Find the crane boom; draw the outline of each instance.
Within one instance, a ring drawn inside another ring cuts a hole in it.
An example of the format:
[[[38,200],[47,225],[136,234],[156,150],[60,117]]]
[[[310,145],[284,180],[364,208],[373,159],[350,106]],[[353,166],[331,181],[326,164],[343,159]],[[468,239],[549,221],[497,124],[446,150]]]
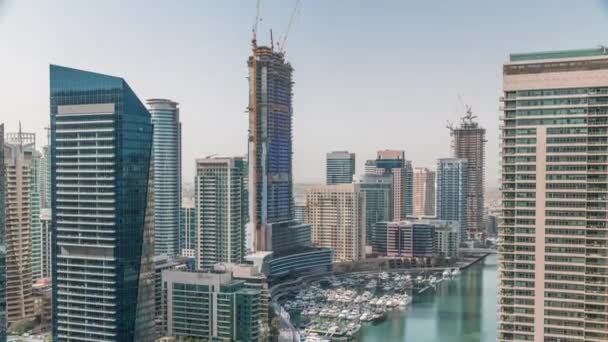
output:
[[[287,40],[289,34],[293,25],[296,16],[299,12],[301,1],[302,0],[296,0],[292,13],[291,13],[287,28],[285,33],[282,37],[277,44],[279,51],[279,52],[284,53]]]

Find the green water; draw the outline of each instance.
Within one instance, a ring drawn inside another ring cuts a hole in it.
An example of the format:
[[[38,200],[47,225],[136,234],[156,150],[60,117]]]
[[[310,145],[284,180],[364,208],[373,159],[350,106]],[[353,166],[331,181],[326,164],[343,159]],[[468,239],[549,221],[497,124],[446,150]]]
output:
[[[419,342],[496,342],[497,315],[497,288],[498,284],[496,255],[491,255],[464,271],[457,279],[444,282],[438,286],[436,292],[414,296],[414,300],[407,311],[378,324],[364,327],[361,332],[361,341],[370,342],[379,341],[383,342],[396,341]]]

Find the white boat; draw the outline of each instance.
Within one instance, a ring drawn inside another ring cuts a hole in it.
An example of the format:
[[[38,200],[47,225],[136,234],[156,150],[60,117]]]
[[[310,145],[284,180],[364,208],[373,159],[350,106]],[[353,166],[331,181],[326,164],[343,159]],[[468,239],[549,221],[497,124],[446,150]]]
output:
[[[460,271],[459,268],[454,268],[452,272],[452,276],[456,276],[460,275]]]
[[[451,272],[449,268],[447,269],[445,269],[443,273],[443,277],[445,278],[451,276]]]

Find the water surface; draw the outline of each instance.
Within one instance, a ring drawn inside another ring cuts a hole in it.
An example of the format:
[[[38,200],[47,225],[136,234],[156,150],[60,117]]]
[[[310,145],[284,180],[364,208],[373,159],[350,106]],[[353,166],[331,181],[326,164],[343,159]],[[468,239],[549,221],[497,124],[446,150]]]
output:
[[[487,342],[496,341],[497,316],[497,295],[498,291],[497,266],[496,255],[491,255],[464,271],[457,279],[441,283],[437,288],[436,292],[429,291],[425,294],[414,295],[414,299],[407,311],[376,325],[365,326],[361,332],[361,341],[370,342],[378,341],[385,342],[399,341],[416,342]]]

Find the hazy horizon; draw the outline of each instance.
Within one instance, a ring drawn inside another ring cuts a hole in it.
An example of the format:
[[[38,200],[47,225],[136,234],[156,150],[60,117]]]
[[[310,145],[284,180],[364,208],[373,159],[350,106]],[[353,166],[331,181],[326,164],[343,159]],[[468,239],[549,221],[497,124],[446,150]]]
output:
[[[363,172],[363,163],[381,149],[403,149],[414,165],[435,168],[435,159],[450,156],[450,137],[445,121],[457,122],[463,111],[456,95],[461,94],[487,132],[486,186],[495,189],[498,178],[498,99],[501,94],[501,68],[510,53],[544,50],[585,48],[604,43],[608,26],[607,1],[568,2],[564,1],[519,1],[487,3],[481,0],[462,2],[429,1],[412,4],[400,1],[378,2],[304,0],[287,42],[287,58],[294,66],[294,178],[296,183],[320,183],[324,181],[326,151],[347,150],[357,153],[357,173]],[[213,154],[245,155],[247,136],[247,58],[250,52],[251,27],[254,20],[255,1],[186,1],[175,3],[112,0],[92,3],[0,0],[0,40],[3,45],[0,67],[0,92],[4,101],[0,122],[4,122],[6,132],[16,131],[20,120],[24,131],[37,132],[39,148],[45,139],[44,127],[48,125],[49,92],[48,67],[51,63],[122,77],[128,82],[142,101],[148,98],[169,98],[180,103],[183,132],[183,181],[190,182],[194,173],[194,159]],[[285,31],[295,1],[262,1],[260,40],[268,44],[269,28],[273,27],[275,40]],[[563,25],[579,22],[586,25]]]

